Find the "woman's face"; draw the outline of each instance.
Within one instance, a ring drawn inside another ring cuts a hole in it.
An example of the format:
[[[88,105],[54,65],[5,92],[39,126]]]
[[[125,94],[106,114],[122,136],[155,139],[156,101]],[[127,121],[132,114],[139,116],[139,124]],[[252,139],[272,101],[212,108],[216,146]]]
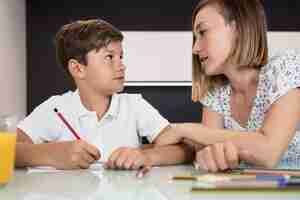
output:
[[[198,12],[195,18],[194,26],[193,31],[195,38],[195,42],[193,45],[193,54],[197,56],[203,67],[206,74],[209,75],[214,75],[223,74],[229,64],[227,61],[228,56],[230,55],[232,46],[233,46],[235,35],[235,22],[226,23],[217,6],[207,5]]]

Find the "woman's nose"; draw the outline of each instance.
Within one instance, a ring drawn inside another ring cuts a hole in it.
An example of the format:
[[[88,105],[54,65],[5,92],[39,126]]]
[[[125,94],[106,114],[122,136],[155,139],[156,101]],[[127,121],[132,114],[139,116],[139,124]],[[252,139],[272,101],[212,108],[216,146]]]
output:
[[[193,54],[198,54],[200,51],[201,53],[201,51],[203,47],[202,43],[203,43],[200,39],[196,39],[193,46],[192,50]]]

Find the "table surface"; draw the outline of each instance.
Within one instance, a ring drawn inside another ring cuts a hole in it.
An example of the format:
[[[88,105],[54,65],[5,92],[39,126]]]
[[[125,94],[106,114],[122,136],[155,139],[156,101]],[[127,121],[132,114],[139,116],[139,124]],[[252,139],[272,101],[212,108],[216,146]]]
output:
[[[136,171],[123,171],[103,170],[105,169],[90,171],[92,170],[79,170],[56,172],[40,172],[28,173],[28,171],[19,169],[15,171],[13,179],[8,184],[0,187],[0,200],[7,200],[13,199],[22,200],[82,200],[100,200],[104,199],[133,200],[137,199],[148,200],[165,200],[170,199],[174,200],[179,199],[181,200],[206,199],[265,199],[279,200],[286,199],[300,199],[300,191],[228,191],[190,192],[191,188],[195,183],[192,181],[176,181],[171,179],[175,175],[185,175],[197,173],[191,165],[177,165],[179,166],[156,167],[151,170],[143,179],[137,179],[135,175]]]

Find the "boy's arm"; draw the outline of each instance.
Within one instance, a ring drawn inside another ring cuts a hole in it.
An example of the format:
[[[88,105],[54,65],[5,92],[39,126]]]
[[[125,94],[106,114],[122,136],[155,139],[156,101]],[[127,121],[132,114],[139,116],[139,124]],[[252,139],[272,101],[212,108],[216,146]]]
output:
[[[16,160],[16,167],[35,166],[42,166],[40,165],[52,166],[58,169],[66,169],[87,168],[96,160],[100,159],[100,154],[97,148],[81,140],[72,141],[68,142],[55,142],[38,144],[34,144],[29,136],[21,130],[17,128]]]
[[[106,163],[106,167],[112,169],[138,169],[142,167],[162,165],[168,165],[177,164],[192,160],[194,155],[193,149],[187,145],[181,144],[176,145],[156,146],[152,144],[138,148],[126,147],[121,147],[117,149],[111,154]]]
[[[16,164],[15,162],[16,167],[36,166],[41,165],[46,165],[51,166],[50,156],[52,152],[48,150],[52,149],[53,144],[48,143],[42,144],[33,144],[33,143],[30,137],[25,134],[24,132],[19,129],[17,131],[16,156]]]
[[[106,163],[106,167],[112,169],[138,169],[143,166],[147,166],[168,165],[177,164],[187,162],[193,160],[195,155],[194,148],[188,145],[184,144],[180,144],[160,146],[156,146],[155,143],[159,138],[162,133],[168,131],[174,131],[174,128],[168,126],[162,130],[153,142],[154,143],[144,145],[139,148],[121,147],[115,150],[109,157]]]
[[[185,144],[178,144],[176,145],[156,146],[151,147],[153,148],[143,148],[142,150],[146,155],[149,158],[151,167],[152,166],[163,165],[168,165],[179,164],[192,161],[194,157],[194,149],[189,146]]]

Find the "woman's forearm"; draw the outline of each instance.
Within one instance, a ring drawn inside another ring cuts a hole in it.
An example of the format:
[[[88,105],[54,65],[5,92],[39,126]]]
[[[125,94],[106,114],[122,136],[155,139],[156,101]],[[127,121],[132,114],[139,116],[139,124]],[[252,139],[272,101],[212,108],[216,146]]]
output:
[[[229,140],[235,145],[236,145],[239,151],[247,151],[252,157],[252,159],[248,161],[252,164],[258,165],[266,167],[273,167],[278,161],[282,155],[281,148],[278,148],[277,143],[273,141],[268,137],[261,132],[244,132],[231,130],[221,129],[215,129],[206,127],[200,124],[194,123],[185,123],[181,124],[176,125],[182,133],[184,138],[190,139],[204,145],[208,145],[220,142],[225,142]]]
[[[181,124],[176,124],[176,127],[183,137],[194,141],[199,143],[203,145],[208,145],[220,142],[223,142],[234,137],[241,135],[241,133],[236,131],[230,131],[223,129],[214,129],[206,127],[199,123],[183,123]]]

